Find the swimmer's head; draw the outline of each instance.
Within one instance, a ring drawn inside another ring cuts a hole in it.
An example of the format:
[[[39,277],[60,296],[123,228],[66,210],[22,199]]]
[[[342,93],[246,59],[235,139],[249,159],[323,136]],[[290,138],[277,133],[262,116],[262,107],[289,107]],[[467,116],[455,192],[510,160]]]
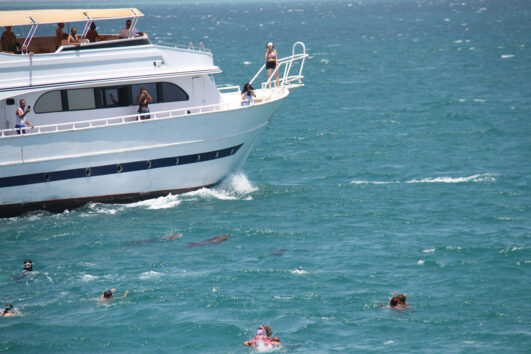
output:
[[[392,307],[394,307],[398,305],[398,298],[395,296],[389,300],[389,305]]]
[[[271,337],[272,333],[273,333],[271,328],[268,326],[264,325],[263,327],[265,331],[267,337]]]
[[[272,49],[274,48],[274,46],[272,42],[270,42],[267,44],[267,48]]]
[[[396,297],[399,303],[404,304],[406,303],[406,294],[400,294]]]
[[[110,289],[107,289],[103,294],[103,298],[112,298],[112,293]]]
[[[32,271],[32,261],[29,259],[28,259],[24,261],[24,270],[28,271]]]
[[[256,336],[261,336],[265,335],[265,330],[262,328],[261,328],[256,332]]]
[[[302,266],[299,266],[298,269],[300,271],[302,271]]]
[[[4,311],[4,315],[6,313],[13,312],[13,308],[14,308],[12,304],[6,304]]]

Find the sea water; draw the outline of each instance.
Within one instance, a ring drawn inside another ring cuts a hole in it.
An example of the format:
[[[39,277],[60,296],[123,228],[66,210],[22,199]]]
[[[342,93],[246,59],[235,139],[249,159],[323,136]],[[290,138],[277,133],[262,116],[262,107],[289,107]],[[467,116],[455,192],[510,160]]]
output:
[[[356,352],[497,352],[522,353],[531,350],[531,201],[529,184],[531,172],[531,2],[520,0],[415,1],[409,0],[344,1],[240,1],[236,2],[108,1],[103,7],[136,6],[147,15],[138,24],[154,42],[205,44],[224,73],[216,76],[218,85],[244,85],[263,63],[266,42],[273,41],[280,57],[290,55],[292,42],[303,40],[310,55],[304,69],[305,87],[292,91],[261,136],[242,169],[214,188],[126,205],[93,203],[61,214],[38,212],[0,221],[0,297],[13,304],[24,317],[0,319],[0,351],[22,353],[249,352],[241,343],[252,338],[259,324],[269,324],[284,345],[277,351],[305,353]],[[49,2],[0,2],[0,9],[87,7],[83,1],[53,1]],[[382,308],[394,291],[407,294],[410,310],[399,311]],[[130,292],[125,299],[102,305],[97,299],[107,287]],[[190,248],[186,245],[223,234],[233,236],[220,244]],[[111,24],[97,23],[100,33],[118,32],[123,20]],[[35,273],[18,278],[25,258],[33,260]],[[181,232],[181,239],[130,244],[137,240],[158,238]]]

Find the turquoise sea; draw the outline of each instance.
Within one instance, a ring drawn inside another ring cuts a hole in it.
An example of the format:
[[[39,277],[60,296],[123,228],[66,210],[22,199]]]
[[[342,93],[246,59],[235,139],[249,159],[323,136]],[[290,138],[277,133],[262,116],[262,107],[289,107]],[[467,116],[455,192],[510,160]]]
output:
[[[273,41],[280,56],[290,55],[292,42],[304,41],[311,56],[304,70],[306,86],[293,91],[273,118],[241,170],[214,188],[127,205],[94,204],[59,214],[36,212],[0,221],[0,297],[13,304],[23,317],[0,319],[0,352],[26,353],[248,353],[242,343],[252,338],[259,324],[268,324],[283,343],[279,353],[530,353],[531,342],[531,2],[522,0],[402,0],[182,2],[172,1],[109,1],[103,7],[136,6],[147,15],[138,24],[156,42],[205,44],[225,73],[216,76],[217,84],[244,85],[262,65],[266,42]],[[0,10],[38,8],[87,7],[84,1],[1,2]],[[396,291],[406,293],[411,308],[402,312],[379,307]],[[127,298],[103,306],[96,300],[107,287],[130,292]],[[186,245],[223,234],[233,235],[223,243],[191,248]],[[16,279],[26,257],[34,262],[34,274]],[[181,232],[182,239],[138,243],[132,241],[159,238]],[[101,32],[118,31],[120,22],[98,25]],[[304,273],[293,272],[302,265]]]

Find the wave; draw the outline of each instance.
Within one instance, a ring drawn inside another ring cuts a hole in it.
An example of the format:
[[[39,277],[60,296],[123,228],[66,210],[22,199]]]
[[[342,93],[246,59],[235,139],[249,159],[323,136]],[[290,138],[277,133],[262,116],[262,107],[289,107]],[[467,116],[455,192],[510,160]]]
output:
[[[178,195],[169,194],[166,196],[162,196],[157,198],[145,200],[129,204],[127,204],[127,207],[132,208],[141,206],[145,206],[149,209],[157,210],[158,209],[165,209],[173,207],[179,205],[181,202]]]
[[[251,194],[259,189],[252,185],[244,173],[237,173],[231,175],[226,178],[215,188],[203,188],[187,193],[176,195],[169,194],[166,196],[159,197],[125,205],[129,208],[144,207],[154,210],[172,208],[177,206],[186,201],[194,201],[198,199],[239,200],[252,200]]]
[[[376,181],[354,180],[350,181],[350,184],[362,185],[365,184],[381,185],[390,184],[396,184],[405,183],[409,184],[422,183],[457,183],[480,182],[495,182],[497,175],[489,173],[483,174],[477,174],[465,177],[452,177],[448,176],[440,177],[432,177],[420,179],[414,179],[403,182],[397,181]]]
[[[393,182],[377,181],[371,181],[357,180],[353,180],[349,182],[352,184],[373,184],[377,185],[386,184],[390,184],[401,183],[397,181]]]
[[[408,183],[456,183],[479,182],[495,182],[495,175],[487,173],[485,174],[476,174],[471,176],[463,177],[445,177],[425,178],[419,180],[415,179],[405,182]]]
[[[82,278],[83,281],[86,282],[100,278],[98,276],[94,276],[89,274],[84,274]]]
[[[162,273],[154,271],[147,271],[149,272],[145,272],[141,274],[140,274],[139,278],[143,280],[157,278],[163,275]]]

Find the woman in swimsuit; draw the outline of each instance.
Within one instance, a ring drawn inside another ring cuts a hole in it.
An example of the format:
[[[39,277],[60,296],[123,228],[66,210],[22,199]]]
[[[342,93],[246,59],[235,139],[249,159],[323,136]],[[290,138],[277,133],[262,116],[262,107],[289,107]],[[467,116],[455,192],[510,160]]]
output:
[[[141,114],[144,113],[144,114],[145,115],[140,115],[140,119],[142,120],[146,119],[150,119],[150,115],[145,113],[150,113],[150,111],[148,107],[148,103],[149,104],[153,101],[152,98],[148,92],[144,87],[140,87],[140,94],[137,99],[137,104],[139,105],[138,110],[137,112]]]
[[[277,66],[277,60],[278,56],[276,50],[274,50],[274,45],[270,42],[267,46],[267,50],[265,54],[266,66],[268,78],[269,81],[269,79],[273,70],[274,71]],[[277,86],[279,86],[279,78],[278,71],[275,72]],[[269,83],[269,87],[271,88],[271,83]]]

